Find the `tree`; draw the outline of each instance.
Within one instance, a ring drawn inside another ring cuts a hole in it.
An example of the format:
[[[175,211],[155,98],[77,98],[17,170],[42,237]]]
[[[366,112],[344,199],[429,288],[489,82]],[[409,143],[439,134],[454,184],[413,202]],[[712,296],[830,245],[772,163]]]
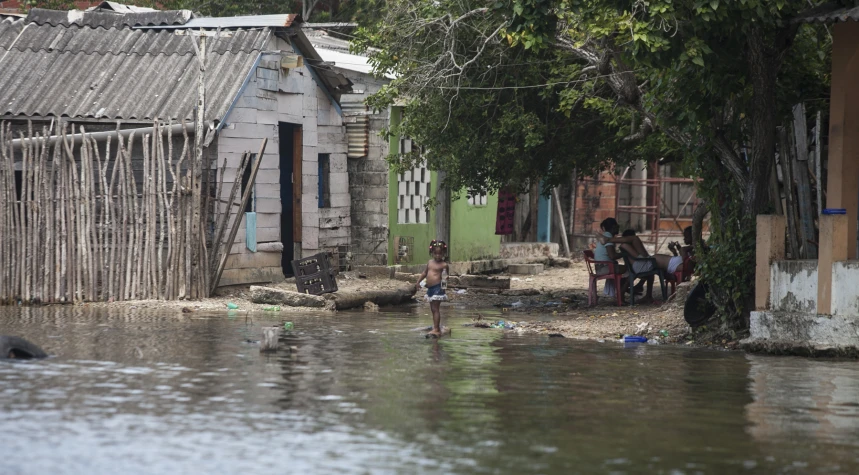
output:
[[[424,108],[419,117],[451,118],[468,119],[456,112],[473,97],[468,88],[512,79],[493,63],[505,57],[502,46],[517,52],[529,74],[516,70],[516,76],[539,90],[547,111],[569,113],[572,121],[582,124],[581,109],[598,115],[602,130],[621,131],[620,124],[630,124],[623,138],[614,133],[612,145],[605,145],[605,136],[567,125],[567,130],[578,130],[577,144],[585,143],[604,158],[626,159],[636,153],[677,153],[681,150],[689,170],[704,179],[701,191],[711,206],[721,208],[714,218],[718,251],[712,253],[712,266],[702,265],[703,277],[711,282],[728,326],[740,326],[752,291],[748,285],[754,267],[754,216],[769,209],[768,181],[775,154],[775,129],[786,110],[803,96],[819,97],[826,89],[827,55],[816,54],[828,46],[828,37],[818,30],[801,30],[791,19],[809,8],[806,1],[651,0],[647,2],[614,0],[511,0],[494,2],[396,0],[388,3],[388,16],[374,29],[364,32],[363,47],[382,47],[371,57],[378,70],[399,76],[375,101],[376,107],[400,97]],[[492,175],[488,170],[455,165],[473,158],[463,142],[447,141],[449,127],[433,140],[449,144],[447,166],[463,174],[459,179],[473,189]],[[534,176],[565,168],[563,156],[555,156],[546,162],[524,152],[521,162],[508,168]],[[499,126],[510,117],[502,114],[483,118]],[[453,125],[470,129],[481,123],[472,121]],[[583,157],[568,156],[566,161],[578,165]],[[545,59],[551,66],[535,66]],[[502,183],[489,181],[491,189]],[[552,74],[534,73],[542,68]],[[491,149],[490,141],[479,146]]]

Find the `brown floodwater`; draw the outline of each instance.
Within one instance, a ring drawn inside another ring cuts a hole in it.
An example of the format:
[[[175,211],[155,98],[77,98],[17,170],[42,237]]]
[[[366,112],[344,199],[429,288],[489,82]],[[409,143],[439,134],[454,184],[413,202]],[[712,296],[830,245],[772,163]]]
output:
[[[0,334],[24,336],[54,356],[42,361],[0,361],[0,457],[3,473],[399,473],[560,473],[857,473],[859,469],[859,362],[767,357],[684,347],[591,342],[466,327],[467,312],[447,309],[454,335],[439,341],[426,341],[414,328],[431,322],[426,308],[403,308],[381,312],[314,315],[197,313],[181,315],[174,310],[113,310],[66,307],[28,308],[0,307]],[[281,347],[297,346],[295,353],[260,354],[257,343],[263,326],[292,320],[295,330],[282,336]]]

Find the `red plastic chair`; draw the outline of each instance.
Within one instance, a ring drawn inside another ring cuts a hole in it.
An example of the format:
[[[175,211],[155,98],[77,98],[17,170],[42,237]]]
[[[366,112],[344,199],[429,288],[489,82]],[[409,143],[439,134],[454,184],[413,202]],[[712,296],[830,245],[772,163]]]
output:
[[[621,285],[623,274],[617,272],[617,268],[618,264],[614,261],[596,261],[592,250],[584,250],[583,253],[589,275],[588,304],[590,306],[596,305],[598,299],[597,294],[597,280],[604,280],[613,279],[615,284],[617,303],[618,307],[623,305],[622,299],[623,291]],[[596,265],[604,265],[608,266],[609,272],[602,275],[596,275]]]
[[[676,285],[682,282],[689,281],[694,271],[694,263],[690,255],[690,257],[685,258],[682,264],[673,274],[668,274],[667,279],[670,286],[672,296],[676,291]]]

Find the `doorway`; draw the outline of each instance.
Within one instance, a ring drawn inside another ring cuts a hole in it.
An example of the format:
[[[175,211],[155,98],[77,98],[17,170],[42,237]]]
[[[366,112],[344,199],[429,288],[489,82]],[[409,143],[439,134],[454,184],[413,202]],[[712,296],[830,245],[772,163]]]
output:
[[[296,259],[296,248],[300,249],[302,221],[301,217],[302,163],[302,125],[283,122],[279,122],[278,126],[279,146],[280,182],[280,195],[282,207],[281,218],[281,240],[283,245],[282,262],[282,269],[284,276],[289,277],[293,275],[291,261]]]

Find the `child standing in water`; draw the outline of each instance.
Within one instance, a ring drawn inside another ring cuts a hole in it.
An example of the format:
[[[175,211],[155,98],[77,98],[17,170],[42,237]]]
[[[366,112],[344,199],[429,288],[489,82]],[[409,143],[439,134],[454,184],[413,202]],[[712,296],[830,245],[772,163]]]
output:
[[[429,336],[436,337],[441,336],[440,313],[440,303],[447,300],[446,292],[447,276],[449,273],[449,267],[445,259],[447,251],[447,246],[445,242],[440,240],[433,240],[430,245],[429,249],[430,253],[433,258],[429,260],[426,268],[423,273],[419,276],[418,281],[415,285],[417,290],[420,286],[421,281],[426,277],[426,283],[427,291],[426,298],[429,302],[433,317],[433,326]]]

